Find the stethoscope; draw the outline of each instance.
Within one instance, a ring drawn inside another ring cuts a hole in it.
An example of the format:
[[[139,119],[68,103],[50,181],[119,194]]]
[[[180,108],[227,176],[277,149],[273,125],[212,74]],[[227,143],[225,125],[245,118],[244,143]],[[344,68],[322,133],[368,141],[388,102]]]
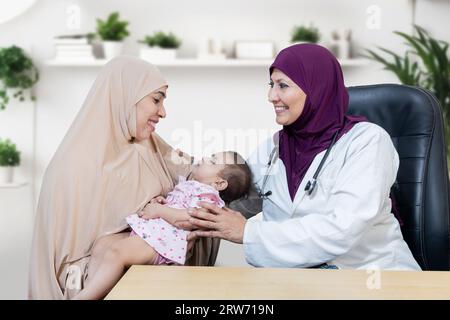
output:
[[[332,140],[326,152],[314,174],[312,180],[309,180],[306,185],[304,190],[309,197],[314,190],[316,186],[317,182],[317,178],[325,162],[328,157],[330,152],[336,141],[337,137],[339,133],[339,129],[333,136]],[[271,190],[264,192],[270,173],[274,164],[278,158],[278,152],[279,148],[277,144],[272,150],[269,156],[269,159],[267,165],[267,169],[263,179],[262,186],[258,194],[261,199],[266,199],[272,194]]]

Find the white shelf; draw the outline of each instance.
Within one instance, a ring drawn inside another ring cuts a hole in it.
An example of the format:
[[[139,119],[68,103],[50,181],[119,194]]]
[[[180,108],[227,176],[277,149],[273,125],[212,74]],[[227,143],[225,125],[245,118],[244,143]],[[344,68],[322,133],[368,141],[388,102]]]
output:
[[[25,182],[14,182],[10,183],[0,183],[0,189],[5,188],[19,188],[27,185],[29,183]]]
[[[264,67],[268,68],[274,60],[256,60],[227,59],[219,60],[209,59],[211,60],[203,59],[176,59],[174,60],[158,61],[152,62],[156,65],[162,67]],[[59,67],[99,67],[104,65],[107,61],[106,59],[98,59],[94,60],[48,60],[45,65]],[[340,63],[342,67],[350,67],[363,66],[368,64],[369,60],[365,59],[361,59],[351,59],[341,60]]]

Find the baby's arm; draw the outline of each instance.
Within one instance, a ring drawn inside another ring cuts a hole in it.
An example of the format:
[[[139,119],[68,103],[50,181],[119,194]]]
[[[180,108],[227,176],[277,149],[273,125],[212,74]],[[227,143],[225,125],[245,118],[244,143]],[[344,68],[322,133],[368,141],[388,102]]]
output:
[[[187,211],[187,209],[179,209],[173,208],[156,203],[150,203],[144,208],[142,212],[139,213],[139,217],[146,219],[152,219],[159,218],[163,219],[169,223],[175,225],[180,222],[189,220],[190,216]]]

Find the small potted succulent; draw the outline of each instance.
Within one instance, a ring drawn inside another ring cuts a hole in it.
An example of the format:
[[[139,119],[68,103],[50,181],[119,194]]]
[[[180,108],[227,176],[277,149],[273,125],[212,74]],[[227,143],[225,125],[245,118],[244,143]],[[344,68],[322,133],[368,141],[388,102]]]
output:
[[[30,57],[28,57],[22,48],[13,45],[12,47],[0,48],[0,110],[4,110],[9,102],[9,97],[8,90],[14,90],[13,97],[19,99],[19,101],[24,101],[25,99],[24,91],[32,88],[39,78],[39,73]],[[31,100],[35,100],[35,98],[30,91]]]
[[[100,20],[102,19],[97,19],[97,33],[102,40],[105,58],[109,60],[122,53],[123,45],[123,40],[129,35],[128,26],[129,22],[119,20],[119,12],[112,12],[108,17],[106,21]]]
[[[20,165],[20,152],[16,149],[16,145],[12,143],[8,138],[4,140],[0,139],[0,183],[11,183],[13,180],[13,167]]]
[[[140,57],[145,60],[149,61],[166,60],[170,60],[175,59],[177,54],[177,50],[181,44],[181,40],[176,37],[173,33],[165,33],[161,31],[157,31],[152,35],[148,35],[143,39],[138,42],[145,44],[145,47],[142,47],[140,51]]]
[[[309,26],[295,26],[292,32],[291,37],[291,42],[294,43],[317,43],[320,39],[321,36],[318,29],[314,26],[312,24]]]

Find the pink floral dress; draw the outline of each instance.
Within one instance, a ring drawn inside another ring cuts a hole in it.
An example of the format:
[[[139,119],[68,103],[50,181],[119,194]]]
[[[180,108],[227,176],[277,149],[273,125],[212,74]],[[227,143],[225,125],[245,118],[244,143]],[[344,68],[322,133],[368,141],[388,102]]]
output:
[[[142,219],[136,214],[132,214],[125,219],[134,232],[144,240],[160,254],[164,258],[177,264],[184,264],[186,257],[187,240],[186,239],[189,232],[175,227],[170,224],[161,218],[148,220]],[[199,207],[197,203],[201,201],[212,203],[220,207],[224,207],[224,202],[220,197],[218,191],[211,186],[199,182],[194,180],[186,180],[186,178],[179,176],[179,182],[167,196],[167,206],[179,209],[186,209],[192,207]]]

